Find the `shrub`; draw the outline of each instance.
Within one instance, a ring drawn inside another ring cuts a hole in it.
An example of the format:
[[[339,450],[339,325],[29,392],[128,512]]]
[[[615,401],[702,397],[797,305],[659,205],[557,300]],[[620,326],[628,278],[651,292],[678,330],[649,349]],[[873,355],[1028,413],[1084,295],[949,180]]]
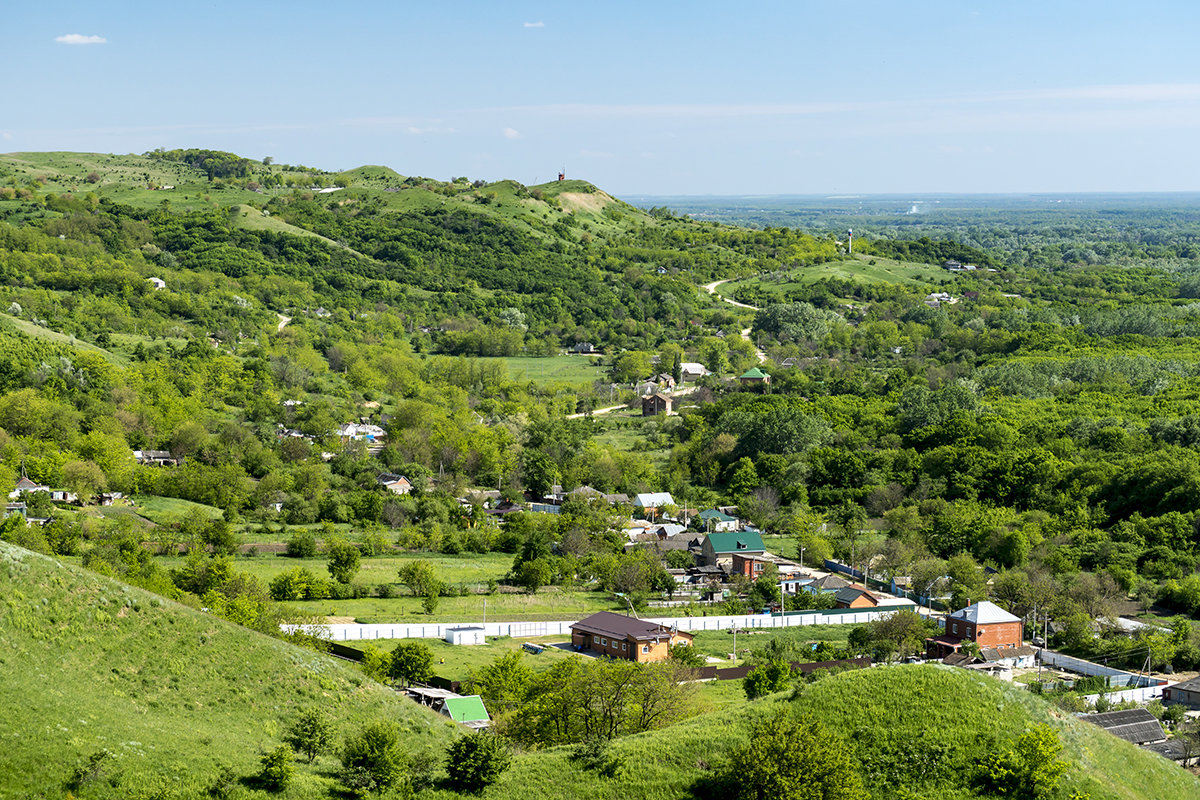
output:
[[[411,642],[400,642],[392,652],[388,675],[394,680],[405,683],[426,682],[432,677],[432,669],[433,657],[430,648],[422,642],[418,641]]]
[[[260,783],[265,789],[276,792],[284,790],[290,782],[293,774],[293,766],[294,752],[290,746],[284,744],[266,753],[261,756],[261,770],[259,776]]]
[[[328,751],[332,746],[334,730],[332,724],[324,712],[317,708],[305,710],[289,727],[284,738],[296,751],[306,756],[310,764],[316,757]]]
[[[387,789],[397,787],[406,781],[406,758],[396,725],[389,721],[375,721],[364,725],[346,740],[341,755],[342,770],[341,779],[350,790],[361,796]]]
[[[447,749],[446,767],[449,785],[461,791],[478,792],[495,782],[510,765],[511,757],[508,747],[499,736],[481,731],[476,731],[452,742]]]
[[[298,558],[314,558],[317,552],[317,548],[315,536],[310,532],[306,530],[297,530],[287,541],[285,555],[289,557]]]
[[[978,782],[981,788],[992,794],[1040,800],[1052,796],[1062,775],[1067,769],[1067,763],[1057,759],[1063,748],[1056,733],[1047,726],[1041,725],[1021,735],[1006,751],[990,754],[981,762]]]

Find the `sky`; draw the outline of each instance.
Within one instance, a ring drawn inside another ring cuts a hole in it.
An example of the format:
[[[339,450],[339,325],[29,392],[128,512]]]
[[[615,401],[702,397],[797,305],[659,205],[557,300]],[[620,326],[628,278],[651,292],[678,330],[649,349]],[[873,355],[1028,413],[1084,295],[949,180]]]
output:
[[[133,153],[195,146],[335,171],[379,163],[406,175],[545,183],[562,170],[617,195],[692,195],[1200,191],[1200,64],[1195,41],[1200,29],[1200,3],[1049,0],[971,1],[622,2],[478,2],[194,0],[188,3],[39,1],[6,7],[0,38],[8,76],[0,109],[0,151],[73,151]]]

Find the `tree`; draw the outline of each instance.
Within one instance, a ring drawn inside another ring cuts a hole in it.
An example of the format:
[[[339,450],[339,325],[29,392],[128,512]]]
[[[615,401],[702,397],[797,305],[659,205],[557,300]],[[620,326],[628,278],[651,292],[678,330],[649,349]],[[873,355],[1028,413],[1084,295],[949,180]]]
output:
[[[418,641],[399,643],[393,651],[388,676],[394,680],[406,683],[427,682],[432,676],[433,657],[430,648],[422,642]]]
[[[748,699],[752,700],[787,688],[791,677],[791,668],[787,661],[780,659],[772,659],[756,666],[743,679],[743,687]]]
[[[62,467],[63,481],[66,488],[78,496],[82,502],[90,499],[97,492],[104,491],[107,487],[107,480],[101,468],[93,462],[76,460],[67,463]]]
[[[294,769],[293,765],[294,753],[291,747],[284,744],[262,755],[260,759],[261,769],[259,776],[259,781],[263,787],[270,791],[279,792],[287,788],[291,780]]]
[[[1068,768],[1068,763],[1057,759],[1063,748],[1057,734],[1049,726],[1041,725],[1023,734],[1005,751],[990,754],[982,761],[978,781],[982,788],[989,793],[1026,800],[1040,800],[1052,796],[1061,777]]]
[[[669,647],[668,652],[670,661],[682,667],[689,669],[698,669],[706,665],[703,657],[696,651],[695,647],[685,642],[679,642]]]
[[[339,583],[348,584],[359,571],[361,554],[357,546],[341,538],[336,538],[327,543],[327,567],[331,577]]]
[[[344,784],[350,789],[361,796],[382,791],[402,783],[406,777],[406,755],[401,745],[398,727],[390,721],[374,721],[366,724],[346,740],[341,755],[342,770],[341,777]]]
[[[849,746],[812,717],[783,710],[754,724],[747,743],[734,751],[724,773],[735,796],[747,800],[855,800],[866,795],[861,779],[856,771]]]
[[[285,740],[296,751],[306,756],[310,764],[318,756],[329,751],[333,742],[333,724],[320,708],[311,708],[303,712],[288,728],[284,736]]]
[[[540,557],[529,561],[523,562],[518,569],[516,577],[517,583],[528,590],[531,594],[536,592],[542,586],[547,584],[552,580],[554,572],[548,558]]]
[[[460,791],[479,792],[496,781],[510,765],[511,757],[507,744],[497,735],[481,731],[476,731],[453,741],[447,749],[446,768],[450,785]]]
[[[422,607],[427,615],[433,615],[436,611],[439,604],[439,594],[430,592],[432,593],[425,595],[422,601]]]
[[[408,587],[414,596],[424,596],[435,590],[440,583],[436,576],[433,565],[425,560],[419,559],[410,562],[401,567],[398,574],[400,582]]]

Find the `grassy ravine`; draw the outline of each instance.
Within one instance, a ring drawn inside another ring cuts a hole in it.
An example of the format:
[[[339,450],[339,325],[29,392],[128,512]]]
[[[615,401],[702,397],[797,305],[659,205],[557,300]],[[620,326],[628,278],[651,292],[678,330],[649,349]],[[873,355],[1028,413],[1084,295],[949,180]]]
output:
[[[113,754],[98,780],[75,793],[79,798],[138,797],[203,797],[223,764],[241,778],[257,774],[259,753],[276,746],[287,721],[309,706],[322,706],[347,732],[363,720],[380,717],[398,721],[412,750],[431,748],[439,753],[458,727],[364,678],[356,669],[333,658],[266,637],[123,584],[0,542],[0,700],[4,722],[0,727],[0,798],[64,797],[64,781],[89,755],[105,748]],[[334,760],[325,756],[311,767],[298,762],[295,782],[282,798],[327,797],[336,785]]]
[[[202,798],[224,764],[242,779],[257,774],[259,753],[277,744],[284,724],[301,709],[320,704],[348,731],[364,718],[390,718],[402,725],[408,750],[440,754],[458,728],[368,680],[341,662],[251,632],[86,571],[0,542],[0,702],[5,711],[0,733],[0,798],[65,797],[64,780],[91,754],[105,748],[114,755],[96,780],[74,794],[81,798]],[[1033,724],[1048,723],[1059,732],[1072,766],[1064,784],[1091,794],[1092,800],[1180,800],[1200,796],[1200,783],[1182,769],[1060,712],[1027,692],[966,671],[908,665],[846,673],[807,687],[795,703],[853,742],[874,798],[897,798],[901,789],[913,791],[908,797],[963,798],[972,796],[961,780],[977,754],[1018,735]],[[693,783],[743,739],[751,721],[788,701],[779,696],[743,705],[709,698],[719,709],[662,730],[617,741],[612,748],[627,766],[613,779],[582,771],[565,748],[516,755],[512,768],[482,798],[686,798]],[[243,782],[233,797],[338,798],[334,758],[322,757],[313,767],[297,762],[293,786],[274,796]],[[419,797],[457,797],[447,790],[429,789]]]

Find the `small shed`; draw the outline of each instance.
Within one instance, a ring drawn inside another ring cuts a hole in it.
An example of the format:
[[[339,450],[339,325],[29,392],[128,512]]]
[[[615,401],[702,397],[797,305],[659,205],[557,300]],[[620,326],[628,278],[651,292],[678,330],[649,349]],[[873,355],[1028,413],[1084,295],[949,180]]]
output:
[[[485,644],[485,629],[482,627],[469,627],[456,627],[447,629],[445,635],[445,641],[454,645],[480,645]]]
[[[479,695],[472,696],[464,696],[448,697],[443,701],[440,712],[466,727],[478,730],[490,727],[491,719]]]

